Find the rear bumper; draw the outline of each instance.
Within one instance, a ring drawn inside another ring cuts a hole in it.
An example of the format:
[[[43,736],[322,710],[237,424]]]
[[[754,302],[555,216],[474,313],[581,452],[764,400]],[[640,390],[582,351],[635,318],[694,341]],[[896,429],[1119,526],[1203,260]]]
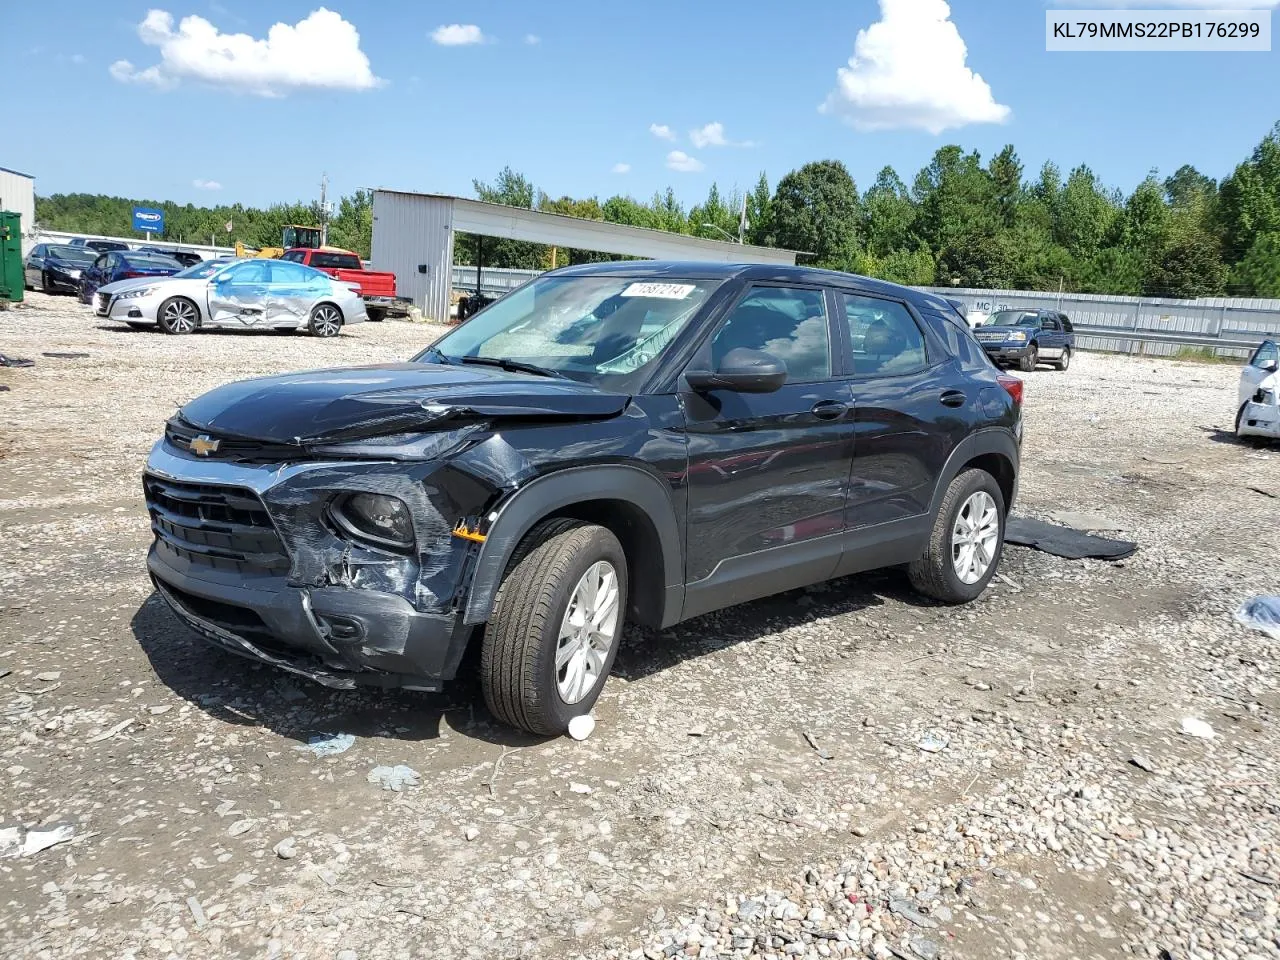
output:
[[[375,311],[384,316],[395,317],[408,316],[412,302],[411,298],[382,296],[365,296],[363,298],[367,311]]]

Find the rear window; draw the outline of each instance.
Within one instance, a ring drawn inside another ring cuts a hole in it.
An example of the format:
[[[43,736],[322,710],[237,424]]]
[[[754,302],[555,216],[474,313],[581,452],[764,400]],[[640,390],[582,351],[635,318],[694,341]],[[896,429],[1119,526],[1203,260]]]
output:
[[[981,345],[976,342],[966,321],[949,314],[922,309],[920,313],[933,329],[935,333],[946,342],[949,352],[960,361],[962,369],[969,371],[988,370],[992,368],[992,362]]]
[[[358,257],[352,254],[344,254],[317,252],[312,255],[310,265],[319,268],[360,270],[362,266]]]
[[[1063,329],[1067,332],[1070,333],[1074,332],[1072,323],[1067,317],[1066,315],[1059,315],[1061,320]]]

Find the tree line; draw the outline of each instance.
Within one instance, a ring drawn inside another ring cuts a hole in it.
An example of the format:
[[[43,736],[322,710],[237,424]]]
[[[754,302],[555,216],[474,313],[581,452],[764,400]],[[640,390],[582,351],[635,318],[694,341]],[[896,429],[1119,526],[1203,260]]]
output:
[[[1127,195],[1102,183],[1089,167],[1081,165],[1065,174],[1051,161],[1029,176],[1011,144],[986,161],[954,144],[941,147],[908,184],[889,166],[862,192],[840,160],[813,161],[783,176],[772,190],[764,173],[750,190],[721,191],[714,183],[702,202],[686,208],[669,188],[645,201],[619,194],[605,199],[550,196],[508,166],[491,182],[472,183],[479,199],[513,206],[718,239],[738,236],[742,209],[746,210],[745,242],[803,251],[802,261],[908,284],[1186,297],[1219,295],[1280,297],[1280,122],[1220,184],[1188,164],[1163,179],[1154,171]],[[235,205],[211,208],[147,203],[165,208],[167,237],[196,243],[212,234],[225,240],[224,224],[232,220],[237,238],[256,245],[277,244],[284,223],[317,223],[318,204],[280,204],[262,210]],[[47,228],[111,234],[129,234],[132,199],[76,194],[37,198],[37,221]],[[455,261],[474,264],[480,253],[487,266],[539,269],[617,257],[504,239],[458,236]],[[361,190],[341,200],[330,226],[330,242],[369,256],[372,228],[371,195]]]

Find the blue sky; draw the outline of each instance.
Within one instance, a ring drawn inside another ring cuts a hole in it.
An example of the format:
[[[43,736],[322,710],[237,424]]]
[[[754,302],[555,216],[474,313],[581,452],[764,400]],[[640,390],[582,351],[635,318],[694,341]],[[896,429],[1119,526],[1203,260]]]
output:
[[[670,183],[685,202],[698,202],[711,184],[750,186],[764,169],[771,181],[810,159],[840,158],[863,190],[890,163],[908,183],[939,146],[953,142],[988,156],[1012,141],[1030,173],[1050,158],[1065,169],[1086,162],[1109,184],[1128,190],[1155,166],[1165,175],[1186,162],[1219,179],[1231,171],[1280,117],[1280,53],[1046,53],[1042,0],[952,0],[948,16],[944,0],[796,0],[772,4],[646,0],[642,3],[327,0],[323,15],[317,2],[206,0],[92,3],[74,0],[65,5],[6,4],[5,29],[21,86],[8,121],[19,134],[0,143],[0,165],[36,175],[38,193],[91,192],[201,203],[313,199],[323,171],[337,193],[378,186],[470,195],[472,178],[489,179],[508,163],[552,195],[648,195]],[[868,27],[846,87],[837,79]]]

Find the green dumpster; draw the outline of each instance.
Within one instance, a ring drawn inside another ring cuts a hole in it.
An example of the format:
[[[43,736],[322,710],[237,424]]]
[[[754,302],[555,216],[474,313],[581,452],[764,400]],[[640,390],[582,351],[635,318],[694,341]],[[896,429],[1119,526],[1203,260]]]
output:
[[[0,302],[21,302],[24,296],[24,268],[21,245],[20,214],[12,212],[0,211]]]

